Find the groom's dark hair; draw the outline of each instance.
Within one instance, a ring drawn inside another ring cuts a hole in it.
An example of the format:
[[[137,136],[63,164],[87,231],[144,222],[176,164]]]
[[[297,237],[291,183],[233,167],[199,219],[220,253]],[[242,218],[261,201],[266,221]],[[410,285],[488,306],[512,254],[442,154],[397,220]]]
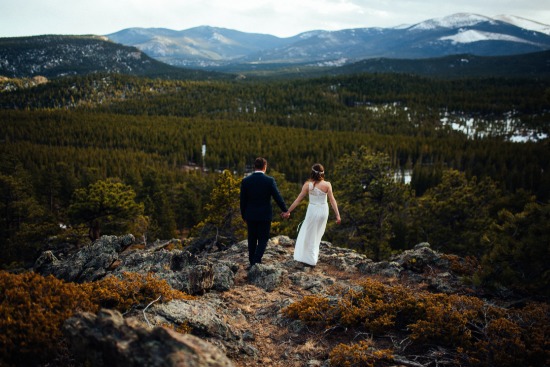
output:
[[[266,168],[267,163],[266,159],[262,158],[263,157],[258,157],[257,159],[256,157],[254,164],[254,168],[257,170],[262,170],[265,166]]]

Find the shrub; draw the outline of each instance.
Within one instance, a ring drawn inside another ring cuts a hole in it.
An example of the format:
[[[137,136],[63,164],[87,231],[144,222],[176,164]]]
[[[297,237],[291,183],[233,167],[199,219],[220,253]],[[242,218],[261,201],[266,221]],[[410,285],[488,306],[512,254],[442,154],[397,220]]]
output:
[[[447,296],[443,295],[430,295],[428,294],[423,297],[425,302],[425,313],[424,317],[412,323],[408,326],[411,333],[411,339],[420,343],[433,342],[440,345],[451,346],[472,347],[472,331],[471,326],[474,321],[479,319],[484,308],[484,302],[476,298],[456,295]]]
[[[455,273],[462,276],[473,276],[476,272],[480,270],[479,260],[473,256],[460,257],[456,255],[444,254],[441,258],[448,260],[450,264],[450,269]]]
[[[75,284],[63,282],[52,276],[45,277],[32,273],[17,275],[0,271],[0,292],[3,296],[0,306],[0,365],[30,365],[53,358],[57,351],[58,343],[62,336],[61,329],[62,323],[77,311],[95,311],[99,307],[92,302],[84,289]]]
[[[548,346],[548,336],[550,335],[549,304],[531,303],[522,309],[512,310],[490,319],[483,327],[481,336],[470,350],[466,351],[472,364],[482,366],[500,366],[504,367],[521,366],[539,366],[548,365],[550,361],[550,350]]]
[[[51,360],[57,355],[63,352],[61,325],[77,311],[95,312],[101,307],[114,308],[123,312],[140,305],[146,305],[160,296],[163,302],[176,298],[184,299],[192,297],[170,287],[165,281],[157,278],[153,274],[144,275],[133,273],[124,273],[122,279],[110,276],[98,282],[81,284],[66,283],[52,276],[44,277],[34,273],[12,274],[0,270],[0,292],[3,296],[0,305],[0,365],[32,366]],[[186,330],[186,326],[181,324],[181,331]]]
[[[160,296],[162,302],[167,302],[173,299],[191,299],[192,297],[180,291],[172,289],[166,281],[157,278],[151,273],[144,275],[137,273],[131,273],[125,272],[121,280],[114,276],[109,276],[97,282],[85,283],[80,286],[89,293],[91,301],[100,306],[100,307],[116,309],[122,312],[126,312],[133,307],[142,306],[146,305]]]
[[[316,324],[329,327],[337,324],[348,327],[361,326],[372,332],[379,332],[394,327],[404,327],[412,320],[416,320],[418,312],[423,310],[418,305],[419,301],[414,293],[408,291],[404,286],[388,286],[376,281],[368,279],[358,288],[349,290],[336,302],[331,303],[328,299],[318,296],[307,296],[301,301],[290,305],[284,310],[288,317],[299,319],[309,324]]]
[[[325,297],[312,295],[314,296],[305,296],[302,301],[294,303],[283,309],[283,312],[287,317],[301,320],[308,324],[317,324],[322,326],[326,326],[330,325],[335,316],[334,313],[334,307],[330,305],[329,299]]]
[[[351,328],[364,329],[372,333],[380,335],[406,331],[415,348],[420,349],[435,345],[443,347],[456,357],[456,365],[485,366],[538,366],[547,365],[550,360],[550,352],[547,341],[550,334],[550,305],[541,303],[531,303],[520,309],[509,310],[491,305],[475,297],[457,295],[435,294],[423,291],[412,291],[401,285],[391,286],[369,279],[357,287],[347,290],[338,301],[316,296],[310,296],[288,306],[283,312],[289,317],[300,319],[308,324],[327,328],[333,326],[345,326],[346,331]],[[353,345],[340,345],[331,352],[331,365],[342,366],[368,366],[377,363],[375,356],[390,356],[390,351],[373,351],[370,344],[364,342]]]
[[[393,361],[393,356],[390,350],[386,349],[382,350],[377,350],[373,348],[370,341],[361,341],[352,345],[340,344],[331,351],[329,357],[331,366],[336,367],[367,367],[382,366],[384,362],[388,363]]]
[[[360,291],[354,290],[350,290],[343,296],[338,305],[340,320],[345,326],[353,326],[356,324],[362,324],[368,331],[376,333],[395,327],[400,328],[404,327],[412,320],[416,319],[419,308],[418,301],[416,295],[403,286],[398,285],[394,286],[387,286],[380,282],[368,279],[360,284]]]

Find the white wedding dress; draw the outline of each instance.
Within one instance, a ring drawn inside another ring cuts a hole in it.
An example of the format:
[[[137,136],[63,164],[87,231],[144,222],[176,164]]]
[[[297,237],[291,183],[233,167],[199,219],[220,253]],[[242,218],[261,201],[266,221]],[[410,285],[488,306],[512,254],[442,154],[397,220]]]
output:
[[[315,266],[318,260],[320,243],[326,227],[329,211],[327,200],[327,194],[315,186],[310,181],[309,186],[309,203],[304,221],[301,223],[295,247],[294,256],[294,260],[314,266]]]

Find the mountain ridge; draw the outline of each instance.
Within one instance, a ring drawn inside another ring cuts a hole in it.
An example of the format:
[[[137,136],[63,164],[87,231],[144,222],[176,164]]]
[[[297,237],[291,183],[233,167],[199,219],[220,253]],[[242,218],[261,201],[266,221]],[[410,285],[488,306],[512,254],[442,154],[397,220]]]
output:
[[[550,49],[550,26],[511,15],[501,15],[494,18],[468,13],[457,13],[445,17],[430,19],[413,25],[388,28],[375,27],[369,28],[355,28],[332,31],[317,30],[307,31],[291,37],[283,38],[265,34],[243,32],[222,28],[203,26],[171,32],[139,28],[139,37],[133,38],[128,35],[138,31],[133,27],[106,36],[113,41],[139,48],[154,58],[172,65],[203,68],[214,68],[231,64],[301,63],[342,61],[347,63],[372,58],[421,58],[440,57],[455,54],[470,54],[480,56],[500,56],[536,52]]]
[[[550,51],[543,51],[534,53],[506,56],[478,56],[466,54],[452,55],[421,60],[415,59],[392,59],[376,58],[363,60],[326,71],[329,75],[360,73],[401,73],[428,76],[438,75],[450,78],[455,77],[546,77],[550,76]]]
[[[18,78],[40,76],[50,78],[102,72],[109,73],[120,73],[141,76],[196,79],[197,78],[206,78],[212,73],[196,70],[187,70],[169,65],[152,58],[135,47],[122,45],[109,41],[104,36],[88,35],[81,36],[73,35],[69,36],[59,35],[43,35],[39,36],[8,38],[0,38],[0,75],[10,78]]]
[[[50,35],[10,38],[0,38],[0,75],[9,78],[33,78],[40,75],[49,78],[101,72],[176,79],[235,78],[237,73],[259,76],[309,76],[358,72],[408,73],[440,77],[489,76],[548,77],[548,51],[550,47],[550,36],[532,29],[542,29],[544,25],[517,17],[507,16],[508,22],[471,14],[456,14],[445,18],[433,19],[413,25],[394,28],[367,28],[332,31],[313,30],[286,38],[257,33],[248,33],[222,28],[202,26],[180,31],[163,28],[130,28],[117,33],[118,41],[114,37],[91,35]],[[519,28],[511,23],[522,23],[525,28]]]

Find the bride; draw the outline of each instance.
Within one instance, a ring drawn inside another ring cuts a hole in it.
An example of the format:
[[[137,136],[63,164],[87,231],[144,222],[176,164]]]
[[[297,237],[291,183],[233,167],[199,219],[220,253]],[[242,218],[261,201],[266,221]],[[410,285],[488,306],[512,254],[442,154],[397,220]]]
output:
[[[307,194],[309,194],[309,203],[305,218],[300,227],[296,243],[294,255],[294,260],[307,264],[314,267],[318,261],[320,241],[325,231],[329,213],[327,201],[327,196],[336,216],[336,223],[340,224],[341,220],[339,213],[337,203],[334,197],[331,184],[324,180],[324,167],[318,163],[313,165],[309,180],[305,182],[300,193],[290,207],[287,212],[282,214],[283,218],[288,218],[292,212]]]

